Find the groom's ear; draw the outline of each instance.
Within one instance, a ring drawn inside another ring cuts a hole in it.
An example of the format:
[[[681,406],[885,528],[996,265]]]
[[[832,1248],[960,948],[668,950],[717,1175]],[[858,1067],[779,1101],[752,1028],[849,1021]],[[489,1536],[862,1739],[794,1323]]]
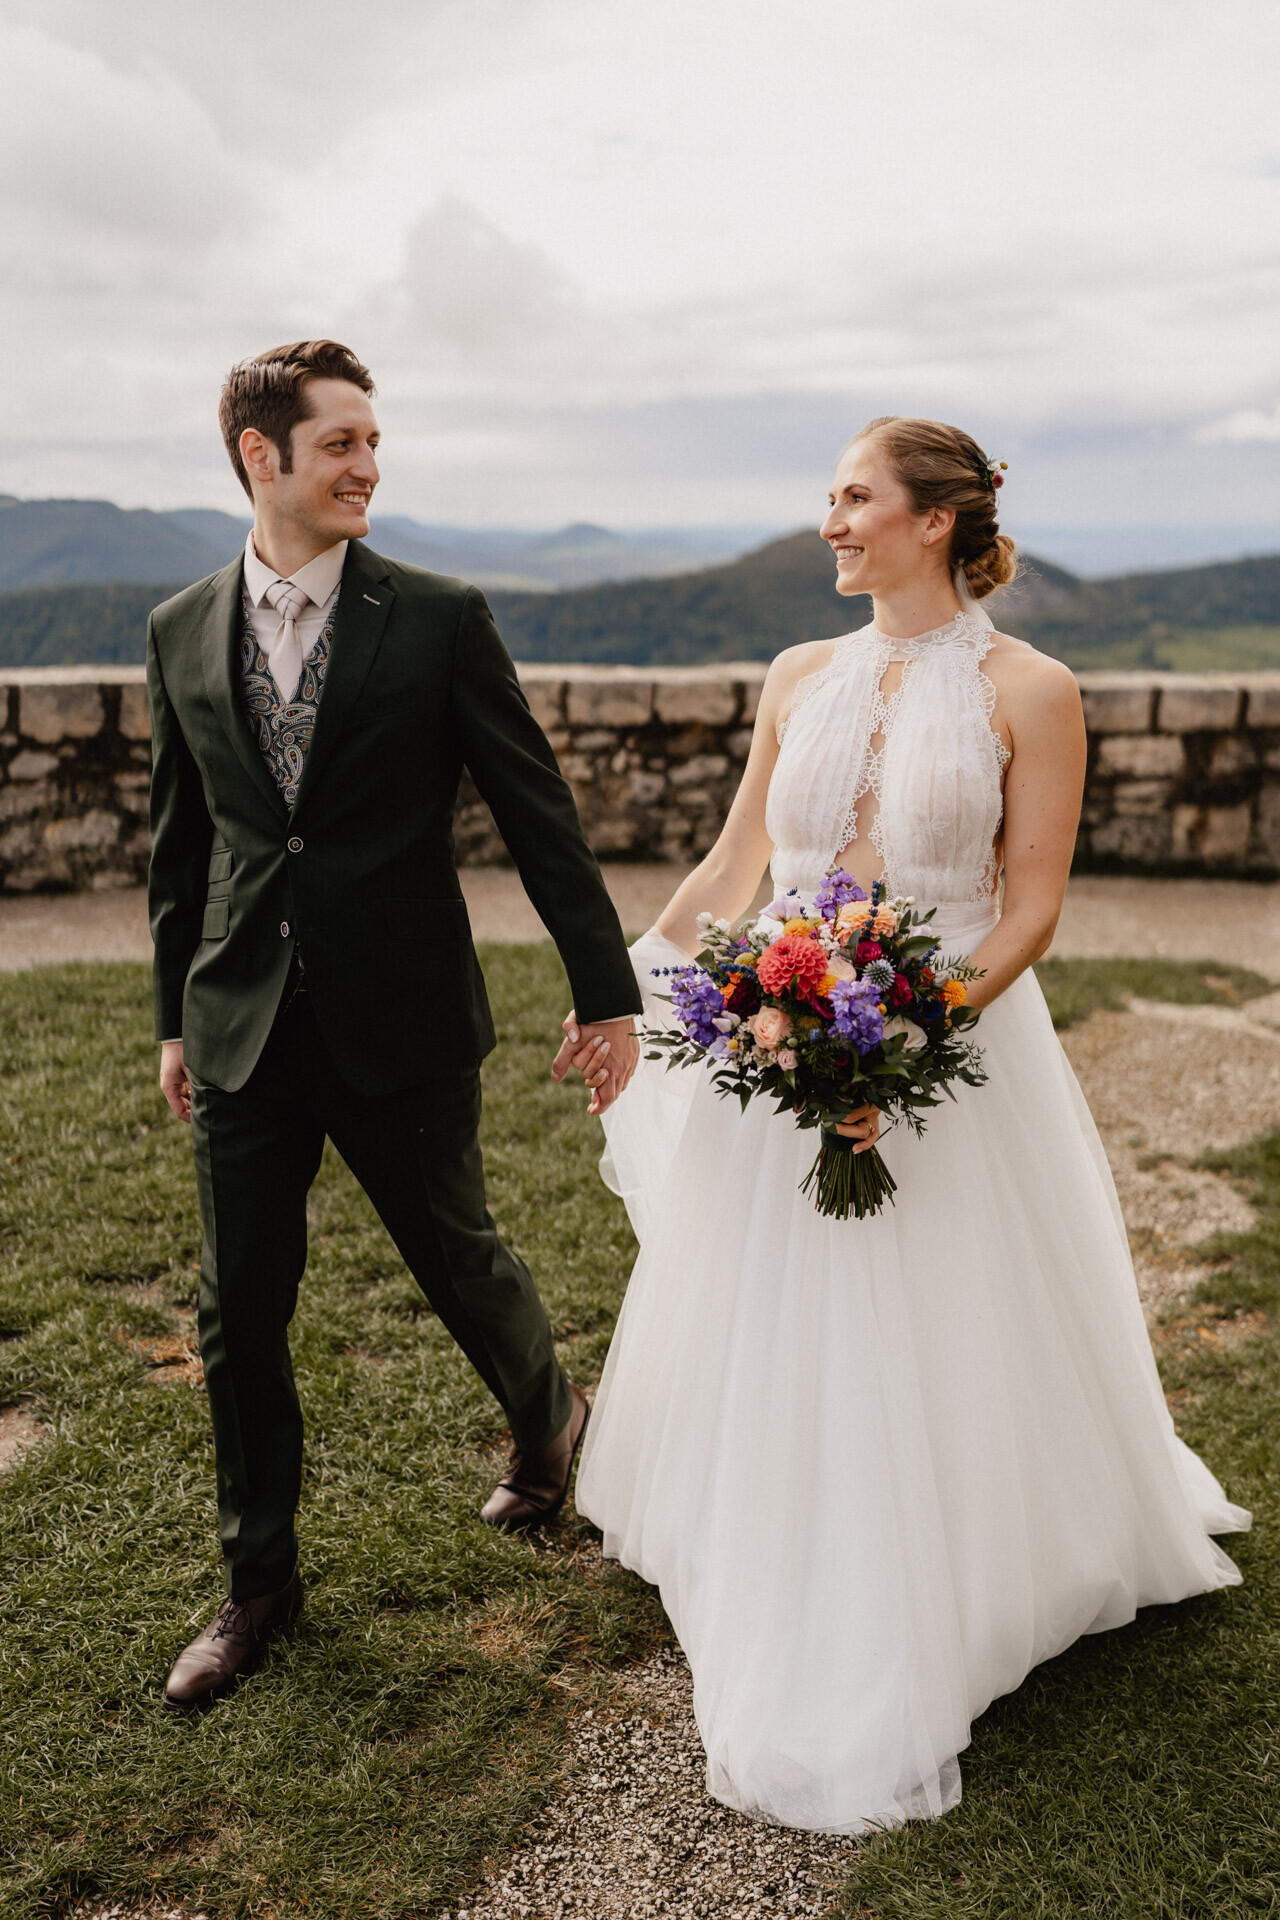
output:
[[[241,433],[238,444],[242,462],[251,483],[266,486],[271,484],[279,470],[280,460],[278,449],[258,428],[246,428]]]

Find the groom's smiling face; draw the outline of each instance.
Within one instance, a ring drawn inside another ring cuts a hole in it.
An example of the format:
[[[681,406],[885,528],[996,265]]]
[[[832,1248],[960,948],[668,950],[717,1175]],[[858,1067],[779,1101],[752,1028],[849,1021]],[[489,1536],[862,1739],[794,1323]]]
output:
[[[268,440],[250,429],[242,437],[242,453],[253,485],[255,509],[319,551],[344,539],[365,537],[369,531],[368,508],[380,476],[375,456],[381,436],[370,400],[355,384],[341,379],[313,379],[303,389],[310,414],[294,426],[286,456]]]

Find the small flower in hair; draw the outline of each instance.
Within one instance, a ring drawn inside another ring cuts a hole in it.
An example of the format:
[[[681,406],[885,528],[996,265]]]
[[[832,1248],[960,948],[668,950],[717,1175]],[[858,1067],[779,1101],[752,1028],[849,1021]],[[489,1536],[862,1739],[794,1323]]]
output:
[[[1000,460],[987,460],[984,469],[986,485],[994,492],[1004,485],[1003,475],[1008,469],[1008,463]]]

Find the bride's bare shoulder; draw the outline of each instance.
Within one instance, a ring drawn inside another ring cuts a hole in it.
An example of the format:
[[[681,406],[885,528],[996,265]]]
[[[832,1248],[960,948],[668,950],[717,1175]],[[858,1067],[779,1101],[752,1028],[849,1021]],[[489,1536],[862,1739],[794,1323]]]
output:
[[[1009,718],[1038,716],[1063,718],[1080,714],[1081,702],[1078,684],[1070,668],[1021,639],[996,631],[994,646],[987,652],[984,667],[995,685],[1000,706]]]
[[[831,661],[837,641],[831,639],[802,643],[782,650],[770,664],[760,698],[759,715],[776,728],[788,717],[793,700],[801,682],[822,671]]]
[[[824,667],[830,662],[837,643],[835,638],[804,642],[782,650],[771,663],[768,678],[780,685],[794,686],[799,680]]]

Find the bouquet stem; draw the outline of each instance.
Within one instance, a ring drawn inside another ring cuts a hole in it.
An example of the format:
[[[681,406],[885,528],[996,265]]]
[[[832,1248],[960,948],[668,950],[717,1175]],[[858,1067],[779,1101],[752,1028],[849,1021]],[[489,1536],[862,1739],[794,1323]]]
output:
[[[824,1216],[846,1219],[852,1214],[857,1220],[879,1211],[896,1190],[896,1184],[876,1147],[855,1155],[852,1140],[824,1127],[822,1131],[822,1147],[800,1190],[806,1194],[813,1190],[815,1207]]]

